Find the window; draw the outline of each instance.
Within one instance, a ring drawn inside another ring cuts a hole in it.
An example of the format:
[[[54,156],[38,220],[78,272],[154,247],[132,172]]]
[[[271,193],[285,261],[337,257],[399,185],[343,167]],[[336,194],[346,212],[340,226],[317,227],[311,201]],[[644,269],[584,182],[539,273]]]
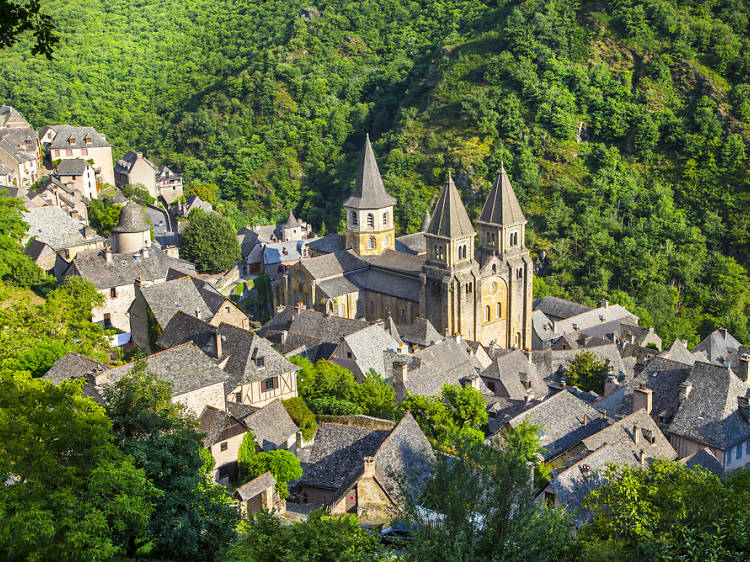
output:
[[[732,461],[732,448],[729,448],[726,453],[726,461],[727,463],[731,463]]]
[[[484,321],[487,322],[489,321],[490,315],[490,308],[489,306],[485,306],[484,311]]]
[[[367,218],[367,224],[368,228],[373,229],[374,229],[374,216],[372,213],[368,213]]]
[[[265,367],[265,363],[263,355],[258,357],[257,356],[255,360],[256,366],[260,369],[266,368]]]
[[[263,383],[263,387],[265,392],[267,392],[273,390],[278,387],[277,386],[276,381],[277,381],[277,377],[270,377],[266,379],[265,379]]]
[[[81,155],[84,156],[88,156],[88,149],[84,148],[82,149],[81,150]]]
[[[522,268],[519,268],[517,271],[517,277],[518,279],[522,279],[523,275],[523,271]]]
[[[750,455],[750,440],[748,440],[746,444],[746,454]]]
[[[742,444],[736,446],[736,450],[735,455],[737,460],[738,459],[742,458],[743,454],[742,448],[743,450]]]
[[[235,395],[235,402],[240,403],[242,402],[242,393],[240,392],[236,392]]]
[[[515,232],[510,234],[509,243],[510,246],[516,246],[518,243],[518,234],[519,233]]]
[[[470,281],[466,286],[466,293],[468,294],[473,292],[473,285]]]
[[[386,226],[389,224],[389,217],[388,212],[384,212],[383,215],[383,225]]]
[[[70,138],[69,140],[69,144],[72,145],[76,143],[75,138]]]
[[[60,156],[61,155],[61,151],[59,150],[54,150],[53,152],[53,156],[56,158]]]
[[[401,323],[404,324],[405,324],[407,320],[406,321],[407,316],[406,309],[402,307],[400,317],[401,315]]]
[[[494,264],[492,266],[492,273],[495,274],[497,273],[497,266],[498,265]]]
[[[498,302],[496,305],[496,314],[497,318],[500,318],[502,315],[502,307],[501,303]]]
[[[349,351],[346,352],[347,358],[347,359],[351,359],[352,357],[352,353]]]
[[[466,257],[466,246],[463,245],[458,248],[458,259],[465,259]]]
[[[352,211],[351,216],[351,224],[355,226],[358,224],[358,217],[356,212],[354,211]]]
[[[230,306],[226,305],[228,306],[225,306],[225,312],[228,313],[230,312]]]
[[[369,237],[368,240],[368,249],[375,249],[376,247],[376,241],[375,237]]]
[[[65,151],[65,155],[70,157],[70,156],[74,155],[73,154],[71,149],[66,149]]]
[[[220,445],[220,450],[222,451],[226,451],[228,448],[228,443],[226,442],[222,442]]]
[[[112,326],[111,318],[111,314],[106,312],[103,316],[103,321],[105,329],[106,328],[111,328]]]
[[[112,287],[110,290],[110,297],[114,299],[115,298],[117,298],[118,294],[117,289],[116,287]]]

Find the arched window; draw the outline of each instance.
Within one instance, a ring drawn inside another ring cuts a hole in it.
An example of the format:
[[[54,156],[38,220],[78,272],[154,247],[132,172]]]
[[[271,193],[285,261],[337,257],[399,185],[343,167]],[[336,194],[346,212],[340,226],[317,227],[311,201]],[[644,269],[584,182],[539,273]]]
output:
[[[372,300],[369,302],[370,314],[373,315],[374,315],[375,311],[375,302],[376,301]]]
[[[496,305],[496,314],[497,318],[501,318],[502,314],[502,307],[501,303],[498,302]]]
[[[498,265],[494,264],[492,266],[492,273],[495,274],[497,273],[497,266]]]
[[[466,293],[472,293],[473,287],[472,283],[470,281],[466,286]]]
[[[375,249],[376,247],[376,241],[375,237],[372,237],[372,236],[368,238],[368,249]]]
[[[384,212],[383,215],[383,225],[386,226],[389,224],[389,217],[388,212]]]
[[[407,313],[405,308],[402,308],[401,311],[401,323],[404,324],[406,323]]]
[[[523,271],[522,268],[518,268],[517,273],[517,277],[518,279],[522,279],[523,275]]]
[[[372,213],[368,213],[367,218],[367,224],[368,228],[374,229],[374,216]]]
[[[489,306],[485,306],[484,311],[484,321],[487,322],[489,321],[490,315],[490,308]]]

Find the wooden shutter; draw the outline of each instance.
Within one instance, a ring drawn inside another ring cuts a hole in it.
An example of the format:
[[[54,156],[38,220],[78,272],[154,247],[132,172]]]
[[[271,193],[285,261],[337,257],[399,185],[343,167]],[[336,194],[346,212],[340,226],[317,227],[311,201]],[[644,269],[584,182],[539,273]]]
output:
[[[278,389],[280,385],[279,382],[279,377],[277,376],[275,377],[273,377],[273,386],[274,390]]]

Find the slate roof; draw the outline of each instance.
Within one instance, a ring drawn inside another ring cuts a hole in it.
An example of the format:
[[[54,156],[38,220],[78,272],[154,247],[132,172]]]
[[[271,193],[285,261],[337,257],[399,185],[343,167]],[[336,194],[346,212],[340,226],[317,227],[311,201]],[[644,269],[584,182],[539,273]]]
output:
[[[659,457],[674,460],[678,455],[651,416],[643,408],[625,417],[582,441],[585,448],[590,451],[595,451],[604,444],[617,442],[624,437],[628,437],[635,443],[633,427],[637,426],[641,431],[637,446],[639,451],[643,451],[647,459],[651,459]],[[651,433],[654,440],[653,445],[643,433],[644,429]]]
[[[658,357],[667,359],[688,365],[693,365],[696,361],[701,360],[708,362],[708,358],[704,352],[698,351],[692,352],[687,349],[687,342],[683,340],[675,339],[669,349],[658,354]]]
[[[191,342],[150,355],[146,358],[147,368],[161,379],[173,384],[173,396],[178,396],[224,381],[228,375],[208,356]],[[133,369],[135,363],[130,363],[125,365],[104,371],[99,387],[113,384],[118,381]]]
[[[669,432],[724,451],[729,447],[750,439],[750,423],[743,419],[738,410],[738,396],[750,396],[750,386],[742,381],[730,370],[725,367],[696,361],[686,382],[692,385],[688,398],[680,404],[672,421],[669,425]]]
[[[354,188],[350,197],[343,203],[344,207],[359,209],[379,209],[395,205],[397,201],[386,192],[372,148],[368,134],[365,141],[365,145],[358,169]]]
[[[371,268],[366,270],[357,271],[338,278],[338,284],[334,284],[334,279],[323,281],[318,284],[325,287],[325,291],[335,292],[335,290],[352,292],[360,289],[373,291],[418,303],[421,289],[421,281],[416,277],[407,276],[397,273],[380,269]],[[341,291],[339,294],[348,294]]]
[[[215,358],[215,341],[216,327],[212,326],[204,319],[200,319],[179,309],[172,317],[163,329],[161,336],[157,343],[161,348],[165,349],[186,343],[191,341],[207,354]]]
[[[294,216],[290,209],[287,219],[281,224],[281,228],[294,228],[300,226],[299,222]]]
[[[265,451],[282,448],[286,448],[287,441],[297,433],[298,428],[289,415],[279,399],[277,399],[244,417],[242,421],[246,427],[253,431],[257,444]]]
[[[507,353],[496,354],[493,361],[482,373],[482,377],[494,379],[503,387],[497,391],[502,395],[513,400],[523,400],[527,394],[527,390],[522,381],[522,376],[526,377],[530,385],[531,393],[534,399],[543,399],[549,394],[549,387],[539,375],[535,366],[521,350],[515,349]]]
[[[151,227],[147,222],[143,207],[139,204],[133,201],[129,201],[121,210],[117,226],[112,228],[112,232],[128,233],[149,231]]]
[[[89,165],[88,162],[82,159],[62,159],[56,168],[57,176],[80,176],[84,174]]]
[[[412,394],[424,396],[435,396],[440,394],[442,387],[446,384],[458,385],[476,378],[478,374],[471,356],[467,350],[465,343],[458,343],[453,338],[449,338],[428,347],[422,348],[413,353],[412,357],[418,360],[416,368],[407,368],[406,390]],[[491,394],[484,383],[479,380],[480,392],[486,395]]]
[[[243,422],[245,418],[254,413],[260,410],[260,408],[240,403],[230,401],[226,401],[226,411],[231,415],[238,421]]]
[[[719,460],[712,453],[709,448],[703,448],[680,460],[680,462],[684,463],[687,467],[695,469],[704,469],[720,477],[724,477],[726,474],[723,466]]]
[[[107,263],[103,253],[93,255],[77,256],[72,262],[65,275],[76,274],[89,280],[99,289],[130,285],[137,279],[144,281],[157,281],[166,279],[167,269],[177,261],[170,258],[152,246],[147,257],[144,257],[140,254],[112,254],[112,263]]]
[[[298,240],[300,241],[279,242],[267,244],[264,248],[263,257],[264,264],[271,264],[284,263],[301,259],[303,248],[306,244],[306,240]]]
[[[402,326],[400,330],[401,340],[407,343],[416,344],[423,347],[432,345],[444,339],[426,318],[418,317],[415,322],[408,326]]]
[[[236,237],[241,250],[241,255],[243,259],[247,257],[258,242],[258,234],[248,227],[243,227],[237,233]]]
[[[479,217],[479,221],[504,226],[523,224],[527,222],[525,218],[506,172],[503,164],[501,162],[501,170],[495,179]]]
[[[209,320],[214,316],[215,310],[208,306],[202,295],[190,277],[186,276],[181,278],[139,288],[156,321],[162,329],[166,327],[174,315],[181,310],[195,316],[199,313],[201,318]],[[226,299],[219,297],[222,301]]]
[[[379,325],[371,325],[343,337],[343,339],[351,350],[353,359],[364,374],[371,370],[382,376],[385,371],[383,350],[397,351],[399,348],[399,342],[397,341]]]
[[[710,362],[725,364],[728,357],[738,349],[741,344],[724,328],[720,328],[715,330],[700,342],[692,351],[701,351],[705,353]]]
[[[601,307],[566,318],[556,321],[554,327],[555,335],[559,336],[567,333],[586,330],[596,326],[618,320],[622,323],[629,324],[637,326],[638,321],[638,317],[629,312],[623,307],[617,304],[613,304],[605,307]]]
[[[601,414],[590,405],[575,396],[567,390],[563,390],[517,415],[508,422],[511,427],[516,427],[528,418],[543,428],[544,433],[539,440],[539,444],[548,450],[542,454],[545,460],[549,460],[561,454],[602,429]]]
[[[428,228],[425,232],[430,234],[447,238],[458,238],[472,236],[476,234],[449,171],[447,180],[440,194]]]
[[[201,199],[196,195],[191,195],[186,201],[186,214],[189,214],[189,212],[196,208],[199,208],[204,211],[208,213],[213,212],[213,208],[210,203]]]
[[[308,250],[327,254],[346,250],[346,239],[344,235],[332,233],[308,242]]]
[[[387,320],[386,320],[384,328],[387,333],[398,343],[402,343],[398,328],[397,327],[391,316],[388,316]]]
[[[31,126],[13,106],[3,105],[0,108],[0,128],[30,128]]]
[[[104,369],[105,365],[99,362],[77,353],[70,352],[58,359],[42,377],[42,379],[50,382],[55,385],[58,385],[64,381],[85,377],[86,381],[83,387],[83,395],[90,398],[102,406],[104,401],[96,388],[93,373],[97,372]]]
[[[156,166],[141,154],[131,150],[126,153],[115,165],[115,169],[118,171],[123,171],[126,173],[130,172],[134,164],[140,159],[153,169],[156,173]]]
[[[26,240],[32,237],[47,244],[55,250],[59,250],[99,242],[104,242],[104,238],[94,234],[87,238],[84,233],[84,226],[78,221],[74,219],[61,208],[54,206],[34,207],[25,211],[23,219],[30,226],[26,234]]]
[[[352,473],[362,469],[365,457],[373,456],[389,434],[388,431],[365,428],[347,425],[320,423],[318,427],[307,467],[300,483],[304,486],[314,487],[333,490],[337,490]]]
[[[200,424],[197,431],[206,434],[202,441],[206,448],[246,432],[246,428],[229,414],[210,405],[206,405],[199,418]]]
[[[549,384],[560,384],[565,375],[568,368],[577,355],[583,351],[579,349],[569,349],[567,350],[541,350],[532,352],[532,361],[536,367],[539,375]],[[623,363],[617,347],[613,342],[609,344],[586,348],[585,351],[593,353],[601,360],[613,366],[615,375],[622,373],[624,378],[628,371]]]
[[[255,497],[264,491],[276,486],[276,480],[273,476],[270,471],[269,471],[256,478],[242,485],[235,490],[234,495],[242,501],[246,501]]]
[[[414,254],[424,254],[427,250],[427,241],[423,231],[418,233],[410,234],[398,237],[395,241],[395,245],[396,251]]]
[[[300,263],[314,279],[323,279],[360,269],[367,268],[367,263],[362,259],[352,250],[345,251],[302,259]]]
[[[533,310],[532,315],[532,329],[542,343],[552,340],[555,336],[553,329],[553,324],[549,317],[548,317],[540,310]]]
[[[424,256],[417,256],[402,252],[397,252],[393,250],[384,250],[380,255],[366,256],[362,258],[364,260],[376,269],[384,269],[390,271],[394,271],[417,277],[421,274],[422,266],[426,259]]]
[[[104,134],[99,133],[92,127],[76,127],[65,124],[50,127],[57,133],[51,143],[50,148],[55,149],[110,147],[111,145],[107,142]],[[90,143],[84,142],[87,137],[91,139]]]
[[[586,457],[560,473],[551,480],[550,485],[554,491],[557,498],[569,513],[573,514],[572,522],[578,529],[592,517],[589,511],[577,511],[582,508],[584,499],[591,491],[600,487],[606,482],[604,474],[608,464],[624,464],[630,466],[636,466],[640,465],[637,448],[629,438],[624,437],[618,441],[603,445]]]
[[[546,296],[533,302],[533,311],[538,310],[545,314],[550,320],[560,320],[581,314],[593,310],[593,308],[577,303],[559,298],[550,296]]]

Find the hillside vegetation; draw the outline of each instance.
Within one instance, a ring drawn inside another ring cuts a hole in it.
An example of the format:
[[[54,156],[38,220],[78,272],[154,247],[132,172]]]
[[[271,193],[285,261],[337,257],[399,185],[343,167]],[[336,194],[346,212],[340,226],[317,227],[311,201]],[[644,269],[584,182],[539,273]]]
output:
[[[628,306],[669,340],[685,337],[692,344],[715,327],[725,325],[740,339],[749,343],[750,182],[747,158],[750,116],[750,3],[739,0],[710,1],[628,0],[605,2],[438,0],[371,0],[244,2],[228,0],[103,0],[91,6],[60,0],[48,3],[63,36],[53,61],[28,55],[28,44],[0,51],[0,100],[14,105],[37,126],[49,122],[87,123],[108,134],[117,157],[132,147],[184,172],[191,188],[203,197],[225,200],[223,211],[236,224],[283,217],[289,208],[318,227],[336,230],[341,220],[340,202],[351,186],[365,130],[371,133],[387,187],[399,202],[396,218],[401,233],[416,231],[448,169],[452,169],[471,213],[477,213],[501,162],[505,162],[530,224],[528,242],[539,264],[536,296],[552,293],[592,304],[605,297]]]

